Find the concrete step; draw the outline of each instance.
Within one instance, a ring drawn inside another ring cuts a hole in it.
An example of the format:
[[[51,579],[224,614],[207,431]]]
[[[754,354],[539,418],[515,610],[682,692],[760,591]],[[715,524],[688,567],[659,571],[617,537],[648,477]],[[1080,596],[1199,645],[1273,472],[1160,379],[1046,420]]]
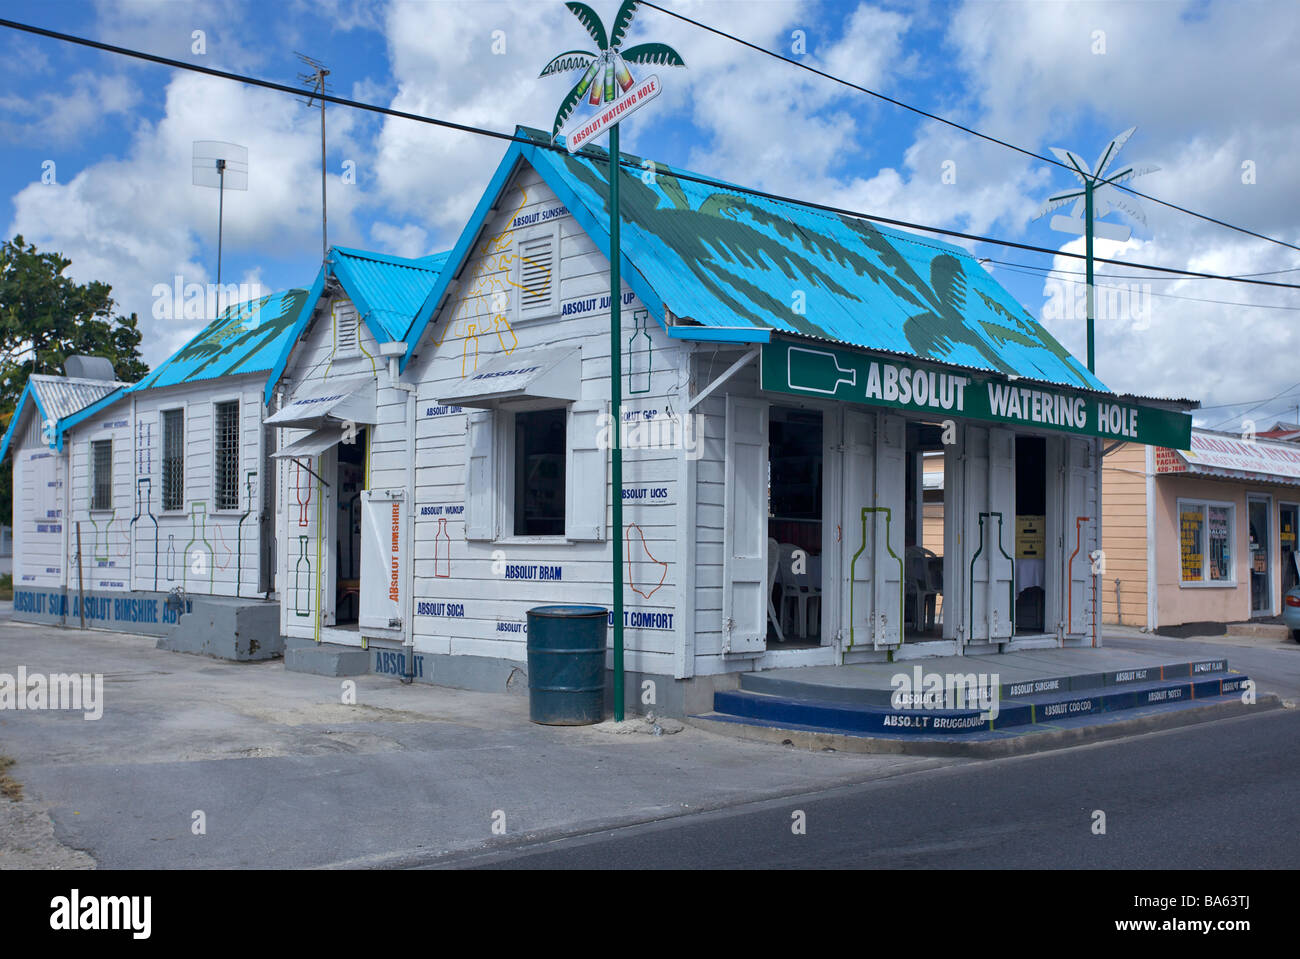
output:
[[[290,640],[286,645],[284,656],[286,670],[333,677],[364,675],[370,671],[370,655],[367,651],[354,647],[300,640]]]
[[[1226,635],[1278,640],[1283,641],[1290,639],[1290,631],[1288,627],[1282,624],[1247,622],[1227,624]]]
[[[1030,678],[1005,681],[1000,683],[1000,701],[1007,702],[1028,696],[1170,680],[1185,679],[1229,672],[1228,659],[1218,658],[1076,674],[1040,675]],[[740,681],[741,690],[793,699],[854,704],[869,706],[891,706],[895,686],[877,678],[871,686],[864,682],[800,681],[791,670],[773,670],[741,674]],[[893,673],[908,678],[910,688],[921,689],[929,667],[925,664],[898,665]],[[977,674],[986,665],[997,665],[996,661],[969,659],[962,662],[961,674]],[[840,681],[849,674],[836,672],[831,677]]]
[[[996,701],[996,708],[950,708],[959,704],[949,700],[941,709],[926,704],[911,708],[860,702],[832,701],[784,696],[741,689],[715,692],[713,718],[853,736],[899,735],[948,738],[1001,732],[1020,726],[1054,726],[1064,721],[1085,721],[1089,718],[1122,711],[1233,697],[1239,700],[1248,680],[1245,675],[1227,672],[1224,660],[1213,663],[1222,667],[1221,671],[1192,673],[1192,663],[1174,667],[1181,676],[1147,681],[1135,680],[1076,689],[1021,690],[1021,695]]]

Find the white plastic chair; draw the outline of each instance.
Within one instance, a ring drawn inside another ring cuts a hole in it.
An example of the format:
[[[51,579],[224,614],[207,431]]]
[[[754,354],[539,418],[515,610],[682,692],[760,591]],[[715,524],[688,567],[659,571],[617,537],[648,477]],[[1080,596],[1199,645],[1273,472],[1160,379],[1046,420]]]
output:
[[[814,623],[819,626],[821,587],[820,582],[820,558],[804,554],[801,561],[802,571],[794,571],[794,553],[800,549],[791,543],[780,544],[781,564],[779,579],[781,586],[781,612],[783,616],[789,602],[794,605],[796,633],[801,640],[810,636],[810,625]],[[817,616],[810,622],[810,610],[813,606],[815,600]]]
[[[767,570],[767,598],[768,618],[774,627],[779,641],[785,642],[780,619],[772,601],[772,592],[777,582],[782,558],[777,541],[773,538],[768,538]]]

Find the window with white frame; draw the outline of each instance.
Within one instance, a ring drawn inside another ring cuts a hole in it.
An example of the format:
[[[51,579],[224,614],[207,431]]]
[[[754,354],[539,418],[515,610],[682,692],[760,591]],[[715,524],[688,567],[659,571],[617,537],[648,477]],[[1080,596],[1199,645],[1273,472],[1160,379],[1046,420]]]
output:
[[[107,440],[91,441],[90,471],[91,511],[112,510],[112,440]]]
[[[513,457],[513,494],[508,503],[512,516],[511,527],[515,536],[563,536],[565,529],[565,491],[566,429],[567,411],[565,407],[514,413]]]
[[[597,400],[535,410],[498,410],[472,412],[467,419],[467,443],[465,485],[465,535],[468,540],[532,539],[539,538],[579,541],[601,540],[605,537],[608,444],[601,438],[606,403]]]
[[[184,492],[184,412],[182,408],[162,411],[163,442],[162,461],[162,509],[166,511],[182,509]]]
[[[1180,586],[1208,585],[1235,585],[1235,504],[1202,500],[1188,500],[1178,499],[1180,558]]]

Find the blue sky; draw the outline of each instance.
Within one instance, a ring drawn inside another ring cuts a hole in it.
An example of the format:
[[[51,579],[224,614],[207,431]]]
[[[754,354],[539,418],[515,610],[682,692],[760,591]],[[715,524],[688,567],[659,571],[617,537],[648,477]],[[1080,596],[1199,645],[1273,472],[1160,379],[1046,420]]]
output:
[[[1063,145],[1092,160],[1109,137],[1136,125],[1122,159],[1160,167],[1134,184],[1142,191],[1300,245],[1300,123],[1293,100],[1300,83],[1300,14],[1293,3],[1038,3],[685,2],[664,6],[1039,153]],[[227,194],[223,278],[274,290],[311,284],[321,260],[318,114],[287,96],[0,29],[0,218],[7,232],[72,257],[74,277],[110,281],[120,305],[141,315],[147,360],[157,364],[202,325],[200,320],[155,316],[155,286],[215,280],[216,193],[191,185],[191,141],[202,138],[241,142],[250,151],[250,190]],[[1033,218],[1049,193],[1071,185],[1065,173],[775,61],[643,6],[627,42],[669,42],[686,59],[688,70],[659,69],[665,93],[623,126],[624,149],[743,184],[877,214],[1074,251],[1083,244]],[[548,128],[567,84],[536,76],[551,55],[591,45],[579,22],[558,2],[189,2],[144,3],[1,0],[0,16],[201,64],[294,83],[302,50],[328,64],[335,94],[506,132],[518,122]],[[1145,273],[1115,294],[1098,326],[1098,375],[1113,388],[1148,395],[1191,396],[1213,405],[1285,394],[1249,415],[1270,421],[1300,401],[1295,360],[1300,341],[1296,293],[1222,283],[1149,279]],[[505,145],[331,105],[327,112],[330,242],[414,256],[451,247]],[[1297,269],[1300,255],[1143,202],[1145,225],[1113,212],[1107,219],[1133,224],[1132,241],[1099,243],[1098,252],[1136,261],[1233,274]],[[992,263],[991,273],[1081,356],[1084,323],[1073,311],[1078,286]],[[975,244],[977,255],[1043,268],[1049,257]],[[1198,420],[1214,426],[1247,409],[1244,402]],[[599,0],[591,4],[608,23],[618,3]],[[1204,301],[1292,306],[1281,311]],[[1300,283],[1300,270],[1275,277]],[[41,182],[52,160],[55,183]]]

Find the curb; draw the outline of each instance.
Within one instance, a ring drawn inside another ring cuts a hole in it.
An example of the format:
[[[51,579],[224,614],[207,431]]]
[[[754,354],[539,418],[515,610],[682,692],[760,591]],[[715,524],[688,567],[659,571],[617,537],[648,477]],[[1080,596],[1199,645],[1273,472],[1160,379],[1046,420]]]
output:
[[[955,740],[921,739],[917,737],[882,738],[714,720],[706,716],[688,716],[683,721],[695,728],[735,738],[784,745],[816,751],[831,749],[844,752],[975,758],[987,759],[1026,754],[1115,739],[1275,710],[1284,706],[1278,695],[1261,694],[1256,703],[1249,705],[1237,701],[1212,704],[1094,725],[1026,732],[1012,738],[966,742]]]

